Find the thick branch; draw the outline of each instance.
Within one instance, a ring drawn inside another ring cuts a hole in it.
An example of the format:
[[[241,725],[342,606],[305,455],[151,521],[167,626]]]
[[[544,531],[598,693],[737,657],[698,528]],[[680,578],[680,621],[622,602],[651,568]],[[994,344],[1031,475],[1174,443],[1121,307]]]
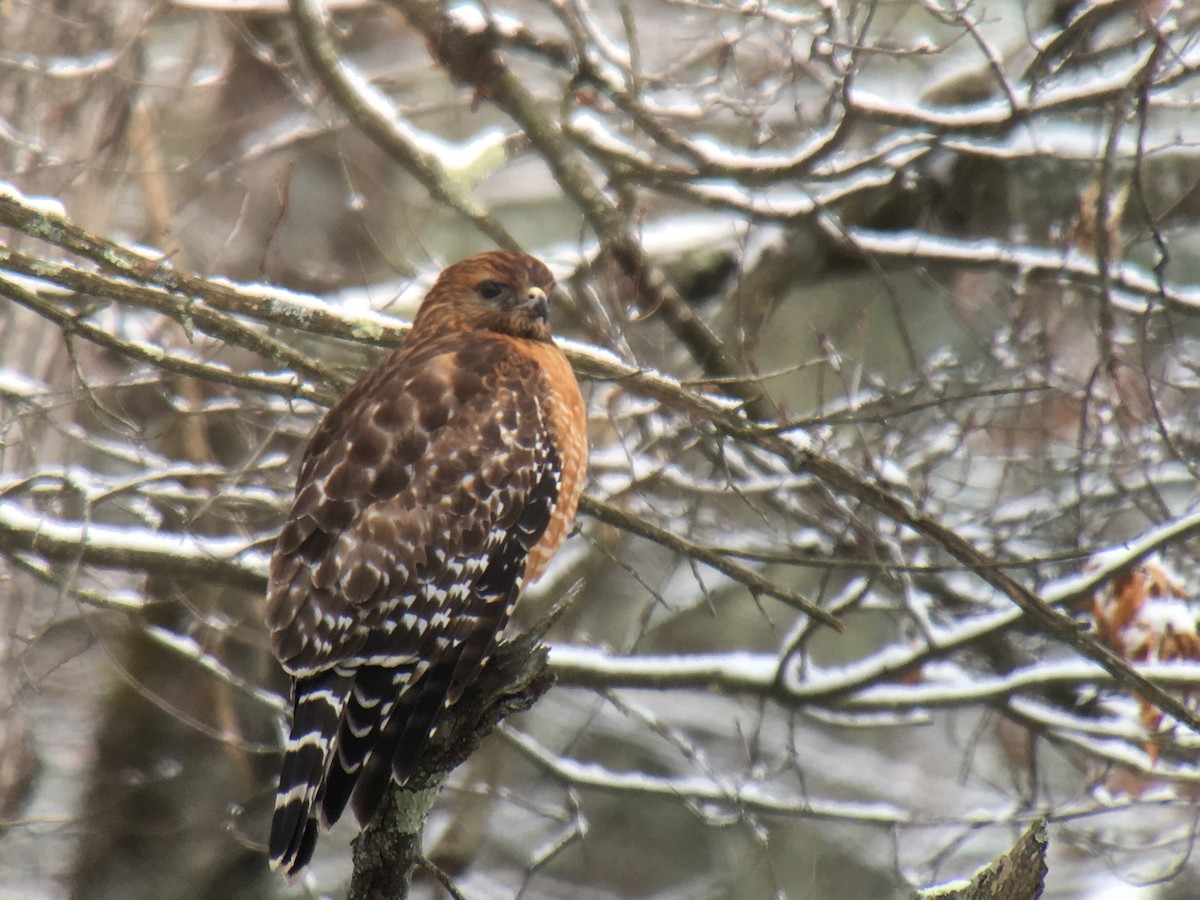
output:
[[[1046,859],[1048,844],[1045,819],[1036,819],[1028,827],[1011,850],[983,868],[965,885],[957,884],[923,890],[914,895],[915,900],[1037,900],[1043,893],[1047,867]]]

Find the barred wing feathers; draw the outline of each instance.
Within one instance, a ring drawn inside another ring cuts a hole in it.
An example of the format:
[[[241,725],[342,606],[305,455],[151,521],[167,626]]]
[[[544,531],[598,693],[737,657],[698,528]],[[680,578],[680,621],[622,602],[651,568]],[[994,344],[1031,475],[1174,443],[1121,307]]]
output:
[[[563,468],[546,399],[552,397],[543,367],[506,338],[447,336],[402,348],[334,406],[315,435],[303,462],[294,505],[272,559],[267,615],[274,651],[295,679],[293,728],[288,742],[269,848],[272,862],[292,874],[308,863],[316,837],[316,806],[327,824],[337,820],[350,799],[360,824],[369,821],[389,777],[405,782],[446,705],[477,677],[512,611],[529,556],[555,517]]]

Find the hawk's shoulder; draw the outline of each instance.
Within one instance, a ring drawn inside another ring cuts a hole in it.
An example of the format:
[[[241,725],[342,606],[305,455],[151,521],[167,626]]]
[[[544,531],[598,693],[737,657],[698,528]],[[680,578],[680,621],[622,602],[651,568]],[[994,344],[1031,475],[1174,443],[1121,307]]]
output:
[[[494,548],[546,484],[556,485],[560,463],[547,399],[546,376],[538,360],[502,338],[450,334],[397,351],[330,410],[306,452],[293,506],[279,537],[272,561],[267,613],[276,654],[298,672],[321,669],[360,652],[368,632],[380,622],[422,612],[412,605],[441,604],[440,591],[429,591],[430,581],[480,574]],[[553,496],[539,501],[553,507]]]

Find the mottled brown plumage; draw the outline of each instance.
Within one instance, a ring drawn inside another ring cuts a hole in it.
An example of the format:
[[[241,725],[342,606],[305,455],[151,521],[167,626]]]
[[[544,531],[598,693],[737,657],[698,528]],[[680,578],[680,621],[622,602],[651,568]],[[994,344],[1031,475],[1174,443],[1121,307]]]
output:
[[[319,425],[303,459],[294,502],[272,557],[267,612],[273,650],[295,680],[293,725],[281,777],[269,848],[272,863],[293,874],[309,862],[317,836],[317,809],[328,826],[351,804],[361,825],[369,821],[389,780],[407,781],[443,709],[477,679],[510,616],[522,583],[537,577],[570,530],[586,469],[585,409],[574,374],[549,334],[546,299],[554,280],[542,262],[525,255],[493,251],[447,267],[427,296],[402,347],[346,393]]]

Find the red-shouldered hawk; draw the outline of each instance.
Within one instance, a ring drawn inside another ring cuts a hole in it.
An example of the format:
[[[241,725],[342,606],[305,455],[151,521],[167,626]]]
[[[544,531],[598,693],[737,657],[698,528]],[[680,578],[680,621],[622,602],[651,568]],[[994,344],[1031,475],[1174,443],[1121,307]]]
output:
[[[310,861],[316,842],[318,813],[328,828],[350,804],[360,825],[368,824],[390,781],[407,782],[444,709],[455,702],[485,666],[513,609],[522,583],[536,579],[570,531],[585,474],[587,448],[585,407],[572,369],[549,333],[547,296],[555,283],[546,265],[528,255],[492,251],[457,263],[444,270],[420,307],[407,340],[381,366],[358,382],[324,417],[304,455],[293,505],[272,556],[266,617],[275,654],[293,678],[293,721],[282,769],[269,842],[270,864],[294,875]]]

